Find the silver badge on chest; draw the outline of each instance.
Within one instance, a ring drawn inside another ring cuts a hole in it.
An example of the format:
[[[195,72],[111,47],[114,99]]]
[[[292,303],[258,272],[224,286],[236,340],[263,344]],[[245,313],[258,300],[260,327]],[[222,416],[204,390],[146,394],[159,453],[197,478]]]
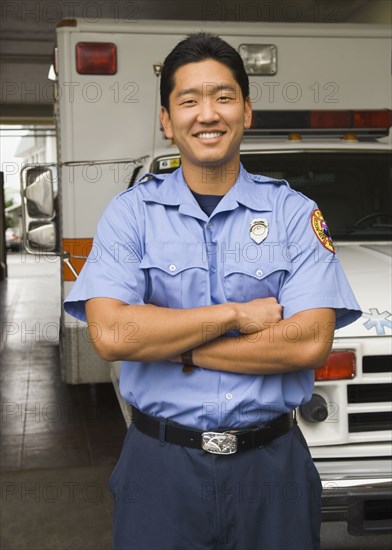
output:
[[[258,244],[265,240],[268,234],[268,227],[269,225],[267,219],[257,218],[251,221],[250,230],[250,237]]]

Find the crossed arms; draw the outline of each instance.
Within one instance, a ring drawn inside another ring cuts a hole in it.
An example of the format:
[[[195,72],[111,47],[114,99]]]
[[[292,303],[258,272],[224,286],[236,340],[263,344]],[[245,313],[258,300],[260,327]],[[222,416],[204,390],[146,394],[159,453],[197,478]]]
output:
[[[92,341],[97,353],[108,361],[125,360],[141,362],[168,360],[181,363],[180,355],[189,349],[193,349],[193,360],[195,364],[206,369],[249,374],[273,374],[320,367],[330,352],[335,325],[335,310],[327,308],[317,308],[302,311],[287,319],[282,320],[282,308],[275,298],[262,298],[243,303],[229,302],[224,304],[187,309],[175,309],[159,307],[152,305],[129,305],[111,298],[94,298],[86,301],[86,314]],[[229,337],[224,334],[234,330],[240,332],[239,336]],[[100,328],[100,338],[96,337],[95,326]],[[133,332],[130,338],[130,326]]]

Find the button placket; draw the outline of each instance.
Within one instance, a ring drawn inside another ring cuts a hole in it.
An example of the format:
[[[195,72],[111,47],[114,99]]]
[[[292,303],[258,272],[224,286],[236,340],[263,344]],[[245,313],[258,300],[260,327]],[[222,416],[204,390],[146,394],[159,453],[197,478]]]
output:
[[[207,246],[207,258],[209,275],[215,275],[217,270],[216,261],[217,263],[217,256],[218,252],[215,247],[215,243],[213,242],[213,238],[212,231],[214,228],[214,223],[209,221],[206,225],[207,232],[206,230],[205,234],[205,238]]]

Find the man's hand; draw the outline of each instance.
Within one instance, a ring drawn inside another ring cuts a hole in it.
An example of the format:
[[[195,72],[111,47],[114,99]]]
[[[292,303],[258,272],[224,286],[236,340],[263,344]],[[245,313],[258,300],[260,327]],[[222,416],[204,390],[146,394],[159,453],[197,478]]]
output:
[[[243,303],[236,303],[237,313],[239,321],[239,331],[244,334],[250,334],[262,331],[270,327],[272,324],[277,323],[282,320],[282,307],[273,296],[266,298],[262,298]]]

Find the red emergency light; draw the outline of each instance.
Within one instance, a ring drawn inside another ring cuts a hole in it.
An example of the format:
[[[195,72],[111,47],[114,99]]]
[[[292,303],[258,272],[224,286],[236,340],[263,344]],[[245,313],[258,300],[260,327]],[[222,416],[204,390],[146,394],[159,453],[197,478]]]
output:
[[[381,110],[338,110],[288,111],[276,110],[264,111],[258,110],[253,112],[251,128],[247,133],[251,134],[289,134],[295,132],[306,134],[332,134],[343,135],[348,132],[354,132],[358,135],[373,135],[380,136],[387,135],[389,130],[392,126],[392,112],[389,108]]]
[[[112,43],[94,42],[80,42],[76,44],[76,69],[79,74],[100,75],[113,75],[117,73],[117,52],[116,45]]]
[[[351,122],[350,111],[310,111],[310,127],[313,128],[345,128],[343,129],[351,128]]]
[[[315,380],[319,381],[346,379],[350,379],[355,376],[356,366],[356,357],[354,351],[332,351],[329,355],[326,361],[322,367],[315,369]]]
[[[386,110],[376,111],[378,110],[358,111],[354,111],[353,116],[353,128],[390,128],[392,125],[392,111],[387,109]]]

